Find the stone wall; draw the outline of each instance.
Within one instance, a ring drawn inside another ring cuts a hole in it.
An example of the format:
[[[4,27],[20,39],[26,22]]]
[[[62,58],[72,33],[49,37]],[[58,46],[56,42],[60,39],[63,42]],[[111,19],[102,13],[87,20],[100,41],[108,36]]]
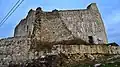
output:
[[[32,48],[31,38],[23,37],[9,37],[11,38],[1,39],[0,42],[0,62],[1,60],[0,64],[1,66],[8,65],[10,63],[11,63],[15,64],[28,62],[33,59],[36,59],[44,55],[49,55],[53,54],[54,55],[58,55],[62,53],[66,55],[73,54],[77,54],[77,53],[81,55],[85,54],[89,54],[104,55],[120,55],[120,47],[116,46],[112,46],[100,45],[79,45],[75,44],[71,45],[73,44],[69,45],[63,45],[61,44],[53,45],[51,49],[46,49],[47,45],[45,48],[44,46],[42,51],[41,49],[38,51],[35,50],[38,48]],[[33,45],[35,46],[34,43]]]
[[[72,10],[54,10],[51,12],[43,12],[41,8],[37,8],[36,11],[32,10],[29,12],[27,17],[24,21],[22,20],[17,26],[15,30],[15,36],[32,36],[33,39],[40,41],[47,41],[51,42],[56,41],[69,40],[77,38],[79,38],[87,42],[89,42],[89,36],[91,36],[92,37],[95,44],[107,43],[107,38],[104,25],[98,9],[95,3],[91,3],[87,8],[88,9]]]
[[[23,63],[29,61],[27,60],[35,59],[43,55],[51,54],[55,54],[57,55],[61,53],[66,54],[78,54],[76,53],[83,54],[100,54],[119,55],[120,53],[120,47],[114,46],[99,45],[102,43],[106,43],[107,41],[104,25],[99,12],[97,8],[96,4],[93,3],[86,8],[88,9],[74,10],[63,10],[57,11],[59,10],[54,10],[51,12],[43,12],[41,8],[37,8],[36,11],[32,10],[29,11],[28,15],[25,19],[21,20],[19,24],[16,26],[15,30],[14,37],[7,38],[3,39],[0,40],[0,64],[1,66],[6,65],[8,65],[8,63],[12,63],[12,62],[16,64],[19,63]],[[94,45],[89,44],[88,46],[87,42],[89,42],[89,40],[88,36],[92,36],[95,44],[98,44],[98,45]],[[47,48],[50,47],[49,49]]]
[[[92,4],[88,6],[87,9],[79,10],[71,10],[61,11],[59,12],[62,22],[66,24],[67,27],[72,33],[75,37],[80,38],[87,42],[89,41],[88,36],[93,36],[94,41],[96,44],[99,43],[97,40],[100,39],[104,42],[102,43],[106,43],[107,41],[105,30],[104,25],[99,12],[97,6],[96,8],[96,4]]]
[[[54,45],[52,49],[53,49],[53,52],[58,53],[63,52],[61,53],[70,54],[74,54],[78,53],[83,54],[111,54],[109,55],[118,54],[119,56],[120,52],[120,47],[114,46],[98,45]]]
[[[15,29],[14,34],[15,38],[17,36],[30,36],[32,34],[34,25],[33,23],[35,22],[35,11],[31,9],[28,13],[27,17],[21,20],[19,24],[17,25]]]
[[[30,48],[30,45],[27,43],[29,43],[29,39],[28,38],[20,37],[15,37],[17,38],[13,37],[9,37],[11,38],[1,39],[0,41],[0,67],[1,67],[1,65],[7,65],[11,62],[16,63],[22,62],[28,59],[28,52]]]

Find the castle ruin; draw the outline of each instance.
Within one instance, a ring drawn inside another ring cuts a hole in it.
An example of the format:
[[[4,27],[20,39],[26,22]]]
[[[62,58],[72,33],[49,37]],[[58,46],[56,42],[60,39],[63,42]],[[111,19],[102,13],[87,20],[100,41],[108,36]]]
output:
[[[51,12],[44,12],[40,7],[36,9],[36,11],[31,9],[28,14],[28,15],[25,19],[21,20],[21,22],[16,26],[14,36],[30,36],[34,35],[34,38],[37,38],[37,40],[45,41],[50,42],[66,40],[71,40],[77,38],[84,40],[85,42],[99,44],[106,44],[107,42],[107,38],[104,25],[100,14],[97,7],[95,3],[91,3],[87,8],[88,9],[72,10],[54,10]]]
[[[5,38],[0,40],[0,61],[1,59],[0,65],[8,65],[8,63],[13,62],[17,64],[20,63],[25,62],[29,60],[38,58],[41,56],[49,54],[53,54],[57,55],[61,53],[66,55],[67,56],[72,55],[70,54],[77,56],[83,56],[81,55],[87,54],[88,57],[92,57],[96,58],[100,57],[98,56],[99,54],[104,55],[119,55],[120,53],[120,47],[114,46],[108,47],[110,46],[104,45],[107,44],[107,37],[102,19],[98,9],[95,3],[91,3],[87,8],[88,9],[72,10],[56,10],[56,9],[51,12],[47,12],[43,11],[40,7],[35,10],[30,10],[26,18],[21,20],[19,24],[16,27],[14,33],[14,37]],[[79,57],[78,57],[74,59],[76,59],[76,62]],[[71,61],[75,61],[75,60],[73,60]],[[75,55],[78,54],[80,55]]]

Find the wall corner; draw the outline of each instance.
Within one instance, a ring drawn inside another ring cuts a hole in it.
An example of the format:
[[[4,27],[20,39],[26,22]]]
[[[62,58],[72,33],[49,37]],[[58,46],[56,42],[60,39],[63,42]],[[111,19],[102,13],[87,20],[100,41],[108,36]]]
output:
[[[87,10],[88,9],[99,11],[96,3],[91,3],[91,4],[87,6]]]

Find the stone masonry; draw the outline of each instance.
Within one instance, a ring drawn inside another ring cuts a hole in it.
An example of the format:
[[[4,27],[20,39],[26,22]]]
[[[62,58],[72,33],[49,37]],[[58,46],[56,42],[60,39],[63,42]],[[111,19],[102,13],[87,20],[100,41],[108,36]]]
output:
[[[120,55],[120,47],[118,46],[107,46],[107,38],[103,22],[97,7],[95,3],[91,3],[87,8],[88,9],[72,10],[56,10],[56,9],[51,12],[44,12],[40,7],[35,10],[30,10],[26,18],[20,21],[20,22],[16,27],[14,33],[14,37],[5,38],[0,40],[0,67],[6,67],[11,63],[17,64],[21,64],[31,60],[34,59],[36,59],[45,55],[52,55],[50,54],[58,55],[62,53],[70,57],[67,55],[76,54],[80,56],[87,54],[89,58],[90,56],[94,54],[97,55]],[[76,60],[78,59],[77,57]]]
[[[93,40],[93,43],[98,44],[105,43],[106,45],[107,41],[107,38],[103,22],[101,18],[101,16],[95,3],[91,3],[87,8],[88,9],[72,10],[54,10],[51,12],[44,12],[40,7],[35,10],[37,11],[35,11],[31,9],[28,14],[28,16],[19,23],[15,29],[15,36],[31,36],[37,40],[51,42],[61,41],[66,40],[71,40],[77,38],[81,39],[87,42],[89,42],[90,39]]]

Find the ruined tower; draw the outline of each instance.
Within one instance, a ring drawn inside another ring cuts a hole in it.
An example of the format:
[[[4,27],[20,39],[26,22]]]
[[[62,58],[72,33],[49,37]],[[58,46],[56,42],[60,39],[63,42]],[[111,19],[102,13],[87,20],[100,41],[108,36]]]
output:
[[[107,38],[104,25],[100,14],[98,9],[95,3],[91,3],[86,9],[72,10],[56,10],[56,9],[50,12],[46,12],[42,10],[43,9],[39,7],[35,10],[33,10],[31,9],[28,13],[27,17],[21,20],[19,24],[16,27],[14,33],[14,37],[12,37],[0,39],[0,67],[8,67],[8,65],[12,64],[17,65],[15,64],[19,65],[23,64],[24,65],[29,65],[29,63],[39,61],[37,65],[44,64],[43,59],[50,57],[50,59],[45,60],[45,64],[47,61],[47,66],[49,61],[52,66],[52,62],[56,61],[60,61],[60,64],[59,63],[55,65],[59,65],[58,67],[61,67],[61,63],[65,63],[65,65],[75,63],[80,63],[85,61],[89,62],[93,61],[94,62],[99,62],[104,61],[104,60],[100,58],[105,57],[109,59],[111,56],[114,60],[117,54],[120,59],[120,47],[118,46],[108,46],[107,42]],[[54,57],[60,57],[56,60],[52,60],[56,58]],[[44,66],[39,66],[42,67]],[[69,67],[71,66],[66,66]]]
[[[51,12],[44,12],[40,7],[35,10],[37,11],[31,10],[29,11],[28,15],[25,19],[21,20],[21,22],[16,26],[14,36],[32,36],[38,40],[48,42],[56,42],[66,40],[80,39],[88,43],[101,44],[106,44],[107,42],[107,38],[104,25],[100,14],[98,9],[96,5],[96,3],[92,3],[86,8],[88,9],[71,10],[54,10]]]

